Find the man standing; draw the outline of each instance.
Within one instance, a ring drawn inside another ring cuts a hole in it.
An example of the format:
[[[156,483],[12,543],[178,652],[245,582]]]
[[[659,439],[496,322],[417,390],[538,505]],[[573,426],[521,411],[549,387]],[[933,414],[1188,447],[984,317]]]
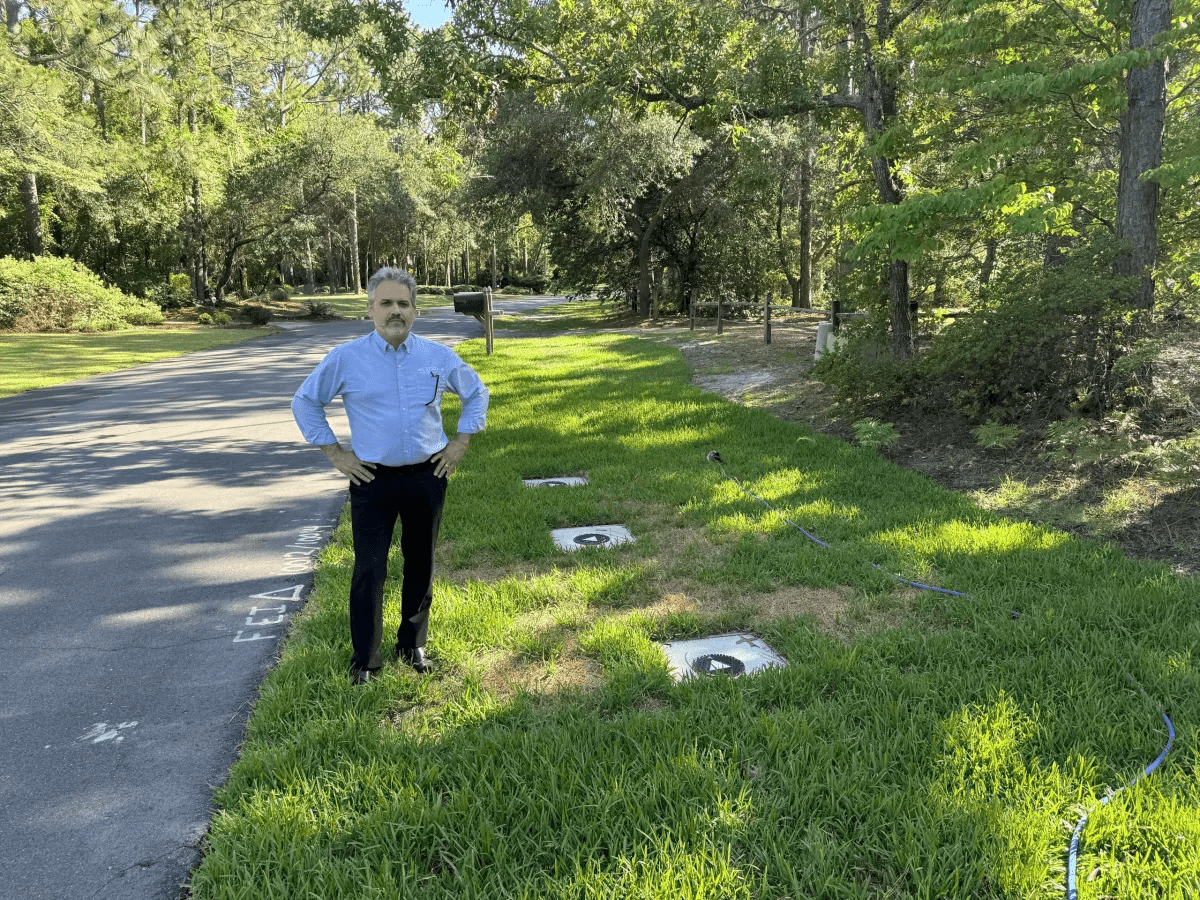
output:
[[[303,383],[292,400],[292,411],[305,440],[323,450],[336,468],[349,478],[355,565],[350,589],[349,614],[353,656],[350,673],[357,684],[367,683],[382,667],[383,598],[389,551],[397,517],[401,524],[401,551],[404,561],[401,595],[401,622],[397,635],[397,658],[422,674],[433,668],[424,651],[432,593],[434,555],[448,479],[463,457],[472,436],[485,428],[489,393],[476,372],[450,348],[409,333],[417,313],[415,280],[406,272],[387,266],[372,275],[367,284],[368,310],[376,328],[372,333],[334,348]],[[351,449],[342,448],[329,426],[323,408],[338,395],[342,395],[353,443]],[[441,397],[447,389],[462,398],[462,411],[454,439],[447,440],[441,418]]]

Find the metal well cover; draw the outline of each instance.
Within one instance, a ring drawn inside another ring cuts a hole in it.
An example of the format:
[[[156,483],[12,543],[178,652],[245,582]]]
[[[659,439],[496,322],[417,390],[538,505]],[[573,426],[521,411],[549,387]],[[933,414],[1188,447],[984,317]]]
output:
[[[750,633],[731,633],[663,644],[661,646],[670,664],[671,675],[677,682],[692,677],[737,676],[752,673],[768,668],[786,666],[786,661],[761,638]]]
[[[573,551],[588,547],[612,547],[623,543],[632,542],[636,540],[625,525],[609,524],[555,529],[551,531],[551,536],[557,546],[564,550]]]
[[[526,479],[523,480],[524,485],[529,487],[546,486],[550,487],[573,486],[580,486],[585,485],[589,482],[586,476],[555,476],[557,477]]]

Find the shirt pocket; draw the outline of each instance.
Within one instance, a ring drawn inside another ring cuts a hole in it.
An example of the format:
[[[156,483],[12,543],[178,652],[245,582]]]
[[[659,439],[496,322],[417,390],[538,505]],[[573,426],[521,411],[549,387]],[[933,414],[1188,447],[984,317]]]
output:
[[[424,402],[425,406],[432,407],[438,403],[448,386],[448,370],[435,366],[430,367],[423,367],[420,371],[421,375],[418,379],[418,399]]]

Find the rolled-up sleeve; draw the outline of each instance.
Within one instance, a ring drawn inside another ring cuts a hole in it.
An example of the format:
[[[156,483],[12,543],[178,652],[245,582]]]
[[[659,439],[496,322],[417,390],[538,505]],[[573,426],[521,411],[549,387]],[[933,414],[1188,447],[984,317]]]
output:
[[[457,433],[474,434],[483,431],[486,426],[486,415],[490,398],[488,390],[475,370],[460,360],[448,376],[451,390],[459,396],[462,402],[462,408],[457,427]]]
[[[323,408],[341,391],[342,386],[336,361],[327,356],[305,380],[295,394],[291,403],[293,415],[305,440],[316,446],[325,446],[339,442],[329,425]]]

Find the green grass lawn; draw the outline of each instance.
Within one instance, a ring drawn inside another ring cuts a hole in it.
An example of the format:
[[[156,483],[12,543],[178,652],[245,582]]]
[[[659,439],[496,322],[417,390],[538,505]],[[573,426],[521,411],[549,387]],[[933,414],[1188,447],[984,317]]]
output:
[[[1154,759],[1166,742],[1164,722],[1126,673],[1169,709],[1179,734],[1174,750],[1156,773],[1092,813],[1080,847],[1080,898],[1200,897],[1199,677],[1200,585],[1101,545],[995,515],[877,456],[694,389],[679,352],[631,337],[501,341],[490,358],[476,341],[460,348],[493,390],[491,419],[450,484],[429,645],[442,668],[426,679],[396,667],[363,689],[350,685],[346,598],[352,562],[346,518],[320,559],[313,591],[260,695],[239,759],[221,788],[204,861],[191,879],[194,898],[646,898],[1025,898],[1063,894],[1069,835],[1080,815]],[[788,658],[787,668],[742,678],[673,683],[656,642],[737,629],[754,629]],[[558,551],[548,535],[553,526],[627,523],[638,542],[610,550]],[[899,575],[970,593],[974,599],[908,589],[868,565],[872,561]],[[715,448],[747,487],[781,510],[773,513],[740,492],[705,455]],[[522,477],[582,473],[587,487],[526,489]],[[818,548],[784,521],[784,514],[834,545]],[[398,627],[398,580],[389,588],[386,626]]]
[[[0,334],[0,398],[35,388],[54,385],[159,359],[254,338],[272,332],[271,328],[245,329],[219,329],[198,326],[187,328],[138,328],[112,332],[79,334]]]

